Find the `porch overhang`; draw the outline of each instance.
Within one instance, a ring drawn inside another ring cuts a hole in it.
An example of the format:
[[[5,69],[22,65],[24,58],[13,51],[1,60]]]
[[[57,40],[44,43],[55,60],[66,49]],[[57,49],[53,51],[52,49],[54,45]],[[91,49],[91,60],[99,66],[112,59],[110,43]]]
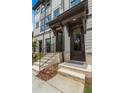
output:
[[[67,21],[71,21],[70,18],[73,19],[71,17],[75,16],[82,17],[83,17],[83,11],[87,11],[85,12],[88,13],[88,0],[85,0],[81,2],[77,5],[71,8],[60,15],[53,20],[49,22],[49,26],[52,27],[50,28],[54,30],[58,27],[63,27],[61,26],[65,24],[69,22]]]

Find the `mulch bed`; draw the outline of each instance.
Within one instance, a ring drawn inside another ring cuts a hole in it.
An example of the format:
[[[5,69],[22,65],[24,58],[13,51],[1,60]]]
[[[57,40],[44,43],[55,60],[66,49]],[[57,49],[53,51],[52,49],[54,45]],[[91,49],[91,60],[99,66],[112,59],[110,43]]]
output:
[[[39,72],[40,73],[36,76],[39,78],[46,81],[52,78],[57,74],[58,64],[55,64],[51,66],[47,68],[46,68]]]

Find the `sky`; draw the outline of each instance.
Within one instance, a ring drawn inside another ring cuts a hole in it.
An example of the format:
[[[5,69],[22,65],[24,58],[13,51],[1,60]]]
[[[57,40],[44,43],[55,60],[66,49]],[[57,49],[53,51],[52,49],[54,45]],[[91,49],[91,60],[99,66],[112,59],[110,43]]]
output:
[[[34,11],[32,9],[32,30],[33,30],[34,18]],[[34,6],[37,1],[38,0],[32,0],[32,8]]]

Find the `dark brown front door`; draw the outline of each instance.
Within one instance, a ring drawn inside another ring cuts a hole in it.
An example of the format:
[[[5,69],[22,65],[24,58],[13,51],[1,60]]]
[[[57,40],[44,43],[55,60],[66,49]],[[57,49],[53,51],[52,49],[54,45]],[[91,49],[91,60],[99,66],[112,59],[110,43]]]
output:
[[[84,36],[83,31],[80,31],[83,29],[79,28],[74,28],[76,29],[72,29],[70,35],[70,41],[71,55],[71,60],[84,61],[85,61],[85,55],[84,42]]]

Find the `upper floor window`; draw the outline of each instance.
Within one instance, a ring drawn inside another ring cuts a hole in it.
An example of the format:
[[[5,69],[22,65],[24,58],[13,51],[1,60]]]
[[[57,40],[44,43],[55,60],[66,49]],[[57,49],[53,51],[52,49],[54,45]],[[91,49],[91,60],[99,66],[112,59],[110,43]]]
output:
[[[49,27],[49,24],[48,24],[51,20],[51,14],[47,16],[46,17],[46,21],[45,19],[46,25],[46,29],[50,28]]]
[[[50,2],[48,2],[46,8],[49,8],[50,6]]]
[[[39,22],[37,22],[36,25],[36,29],[39,28]]]
[[[41,13],[44,13],[45,9],[43,6],[41,9]]]
[[[78,4],[79,2],[80,4],[80,0],[70,0],[71,7],[72,7]]]
[[[40,8],[39,6],[36,10],[36,14],[38,14],[40,10]]]
[[[51,9],[50,2],[48,2],[46,6],[46,15],[52,14],[51,13]]]
[[[41,32],[44,31],[44,19],[45,18],[41,19]]]
[[[44,19],[45,18],[41,19],[41,25],[44,25]]]
[[[54,12],[54,18],[56,18],[60,13],[60,11],[58,7]]]

